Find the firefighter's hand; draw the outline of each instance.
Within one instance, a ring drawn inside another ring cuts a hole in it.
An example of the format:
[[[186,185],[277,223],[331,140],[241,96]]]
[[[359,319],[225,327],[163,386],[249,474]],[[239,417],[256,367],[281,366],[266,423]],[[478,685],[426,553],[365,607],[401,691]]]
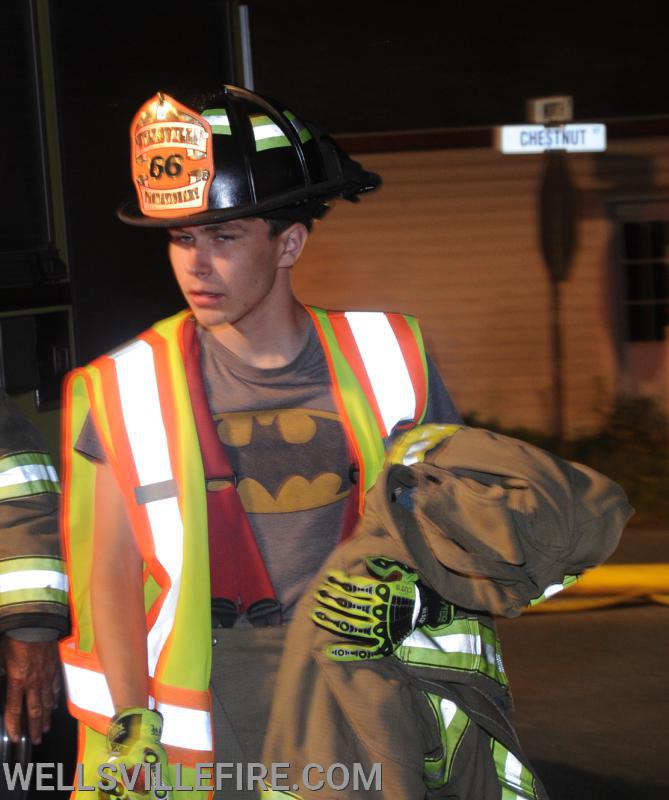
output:
[[[56,641],[40,642],[23,642],[6,635],[2,637],[1,647],[3,664],[7,677],[7,689],[5,707],[5,726],[12,743],[18,743],[22,734],[21,721],[24,699],[27,712],[28,734],[32,743],[36,745],[41,742],[43,733],[49,730],[51,722],[51,716],[57,702],[61,684],[61,674]]]
[[[316,592],[317,606],[312,609],[311,618],[319,626],[345,639],[326,646],[323,651],[334,661],[357,661],[382,658],[391,654],[415,628],[452,612],[452,607],[421,583],[418,574],[406,565],[377,556],[366,559],[366,565],[371,577],[352,576],[340,571],[331,571]]]
[[[167,755],[160,741],[162,733],[163,721],[162,715],[156,711],[138,707],[132,707],[120,710],[111,721],[107,734],[108,756],[107,763],[114,768],[106,771],[108,775],[112,775],[117,782],[116,787],[107,793],[122,800],[146,800],[148,796],[153,800],[166,800],[170,795],[170,791],[159,787],[169,785],[168,762]],[[133,784],[126,786],[121,779],[122,765]]]

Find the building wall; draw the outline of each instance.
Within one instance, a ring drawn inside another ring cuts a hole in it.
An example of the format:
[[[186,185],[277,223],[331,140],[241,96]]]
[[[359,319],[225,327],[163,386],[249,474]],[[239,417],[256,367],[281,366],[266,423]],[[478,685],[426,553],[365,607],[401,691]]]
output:
[[[461,410],[506,425],[548,430],[551,423],[552,394],[549,319],[549,282],[540,251],[538,233],[538,196],[544,160],[542,156],[504,156],[490,148],[366,154],[355,157],[384,177],[384,188],[354,204],[340,202],[316,228],[294,275],[298,295],[306,302],[341,308],[383,308],[414,313],[421,320],[428,346]],[[625,377],[626,348],[622,346],[615,253],[616,227],[610,216],[617,200],[657,195],[669,190],[669,141],[661,138],[612,142],[607,153],[570,155],[569,165],[579,192],[578,242],[568,282],[563,285],[565,424],[568,436],[596,428],[613,394],[623,387],[635,389]],[[663,372],[653,383],[668,397],[666,343],[661,343]]]

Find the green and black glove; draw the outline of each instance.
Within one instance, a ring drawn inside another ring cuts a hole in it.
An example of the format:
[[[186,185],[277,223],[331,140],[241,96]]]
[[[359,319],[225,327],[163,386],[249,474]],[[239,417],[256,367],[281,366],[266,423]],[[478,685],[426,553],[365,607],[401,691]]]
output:
[[[148,796],[154,800],[168,800],[171,791],[160,787],[169,784],[168,763],[167,755],[160,741],[163,725],[162,715],[157,711],[139,707],[132,707],[121,710],[112,718],[107,735],[107,741],[109,752],[107,763],[117,768],[114,776],[118,784],[109,794],[122,800],[146,800]],[[131,778],[135,777],[135,786],[126,787],[121,780],[121,766],[125,767],[126,774]],[[145,779],[144,769],[148,772],[148,780]],[[145,786],[150,787],[147,792]]]
[[[427,624],[435,626],[449,622],[453,615],[453,607],[421,582],[418,575],[414,570],[399,562],[377,556],[366,559],[366,565],[371,577],[352,576],[337,570],[330,572],[314,594],[318,604],[311,610],[311,618],[319,626],[346,639],[326,646],[323,651],[334,661],[355,661],[377,659],[390,655],[415,628]]]

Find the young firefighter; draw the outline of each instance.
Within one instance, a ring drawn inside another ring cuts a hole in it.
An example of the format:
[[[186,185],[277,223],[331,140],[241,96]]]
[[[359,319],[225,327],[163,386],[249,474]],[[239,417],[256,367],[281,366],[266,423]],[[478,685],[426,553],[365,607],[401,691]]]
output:
[[[457,412],[425,352],[416,320],[398,313],[326,311],[301,305],[291,290],[291,271],[305,245],[312,220],[325,214],[328,199],[352,199],[379,186],[380,178],[347,157],[326,134],[275,103],[229,85],[194,111],[162,93],[144,103],[131,124],[132,172],[138,200],[120,208],[120,219],[132,225],[167,228],[172,268],[189,308],[69,376],[64,444],[64,531],[72,590],[73,634],[62,646],[71,712],[80,720],[80,755],[88,785],[97,783],[96,768],[110,760],[120,766],[169,759],[169,783],[197,786],[197,764],[225,762],[217,777],[224,796],[256,797],[246,771],[258,762],[286,625],[303,591],[330,552],[349,534],[384,460],[384,442],[395,427],[408,428],[422,421],[458,422]]]

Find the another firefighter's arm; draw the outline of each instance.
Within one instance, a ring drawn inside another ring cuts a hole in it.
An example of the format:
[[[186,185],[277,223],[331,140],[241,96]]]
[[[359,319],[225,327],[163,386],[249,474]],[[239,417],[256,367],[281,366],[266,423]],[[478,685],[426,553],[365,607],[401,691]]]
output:
[[[13,743],[20,740],[24,705],[27,712],[27,730],[33,743],[38,744],[49,725],[60,687],[60,666],[58,661],[56,639],[68,631],[68,612],[64,563],[60,557],[58,520],[59,486],[57,475],[39,432],[4,391],[0,390],[0,589],[0,662],[7,675],[4,717],[7,732]]]
[[[94,555],[91,578],[91,599],[94,634],[97,652],[110,689],[113,702],[116,710],[132,707],[146,707],[148,703],[148,682],[146,632],[143,589],[143,562],[136,545],[121,493],[109,463],[99,463],[96,468],[95,525]]]

